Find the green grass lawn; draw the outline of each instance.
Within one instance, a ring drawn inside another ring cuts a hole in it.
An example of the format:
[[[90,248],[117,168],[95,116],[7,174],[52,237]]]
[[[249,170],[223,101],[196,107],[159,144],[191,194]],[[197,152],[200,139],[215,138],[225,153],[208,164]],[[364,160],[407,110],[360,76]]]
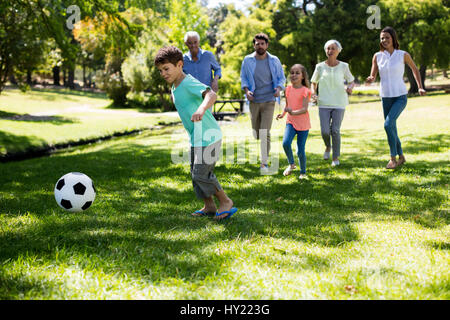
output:
[[[107,107],[111,105],[111,101],[104,94],[96,93],[84,93],[68,90],[33,90],[23,93],[16,89],[4,90],[0,96],[0,156],[33,150],[38,150],[61,144],[73,143],[82,140],[91,140],[110,136],[114,134],[146,129],[161,123],[179,122],[179,119],[171,116],[141,112],[134,109],[112,109]]]
[[[188,163],[173,164],[171,158],[187,148],[187,138],[180,126],[157,131],[148,131],[136,137],[122,137],[102,143],[59,151],[51,156],[16,162],[0,163],[0,299],[446,299],[450,299],[449,155],[449,95],[438,94],[409,99],[407,107],[399,119],[398,128],[407,161],[403,167],[394,171],[384,169],[389,157],[380,102],[352,104],[347,108],[342,128],[342,166],[335,168],[322,159],[323,147],[316,107],[310,110],[312,128],[307,142],[308,180],[297,180],[298,173],[285,178],[281,172],[287,164],[281,145],[285,121],[273,121],[273,154],[279,155],[280,169],[277,175],[261,176],[257,164],[250,160],[256,157],[258,145],[251,137],[249,116],[239,117],[235,123],[223,125],[224,149],[245,148],[244,164],[223,158],[216,167],[217,178],[240,211],[227,222],[217,222],[211,218],[193,218],[189,214],[201,206],[192,189]],[[94,180],[98,193],[93,206],[84,213],[68,213],[59,208],[54,200],[53,189],[60,176],[72,171],[84,172]]]

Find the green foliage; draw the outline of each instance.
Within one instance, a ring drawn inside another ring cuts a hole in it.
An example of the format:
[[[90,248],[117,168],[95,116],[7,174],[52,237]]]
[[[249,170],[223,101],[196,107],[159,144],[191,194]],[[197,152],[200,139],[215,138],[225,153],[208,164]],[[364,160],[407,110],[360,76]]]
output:
[[[395,1],[391,0],[382,1],[385,8],[384,12],[387,17],[386,22],[396,29],[401,47],[410,53],[415,61],[420,66],[424,65],[428,66],[434,63],[439,67],[444,68],[448,68],[450,60],[449,51],[450,53],[450,8],[441,0],[414,1],[410,0]]]
[[[9,75],[14,75],[21,84],[31,72],[50,73],[54,65],[73,72],[76,65],[80,64],[95,71],[101,70],[102,77],[95,82],[102,83],[117,103],[123,103],[130,88],[135,94],[144,91],[158,97],[166,110],[171,108],[167,85],[161,83],[157,72],[153,69],[152,59],[158,47],[169,44],[175,45],[183,51],[187,50],[183,42],[184,33],[195,29],[200,35],[202,48],[216,52],[224,73],[219,88],[219,95],[237,98],[242,96],[239,81],[240,68],[244,56],[253,52],[252,37],[259,32],[266,32],[270,38],[269,52],[278,56],[286,70],[294,63],[303,63],[311,76],[315,64],[325,59],[323,44],[331,38],[339,40],[344,49],[338,58],[349,63],[352,73],[360,80],[365,79],[370,70],[371,58],[378,49],[379,29],[367,29],[367,8],[374,4],[381,8],[381,26],[392,25],[398,32],[402,48],[410,53],[425,76],[427,66],[435,65],[445,69],[449,67],[450,35],[450,12],[445,0],[380,0],[374,2],[370,0],[306,0],[302,1],[284,0],[277,1],[255,0],[246,13],[230,5],[222,5],[217,8],[206,10],[198,0],[95,0],[21,0],[17,1],[1,1],[0,9],[0,92]],[[66,23],[70,17],[66,10],[71,4],[80,7],[81,20],[73,31],[67,28]]]
[[[138,103],[144,106],[148,106],[147,102],[140,98],[143,91],[148,92],[158,98],[160,105],[166,111],[171,110],[173,107],[169,97],[170,90],[168,85],[162,78],[153,62],[153,59],[160,48],[168,43],[164,21],[160,19],[158,14],[148,11],[146,15],[154,17],[153,21],[158,21],[153,23],[151,27],[144,32],[139,39],[136,47],[125,60],[122,66],[122,70],[125,82],[130,86],[132,93],[129,97],[138,97],[138,99],[133,99],[134,103]],[[154,105],[152,102],[150,105]]]
[[[271,40],[275,37],[275,32],[272,27],[270,14],[259,8],[248,17],[238,12],[234,12],[230,13],[221,25],[219,29],[220,34],[219,38],[223,44],[222,47],[224,52],[220,57],[222,65],[222,69],[223,76],[220,82],[219,94],[226,95],[236,98],[240,98],[243,95],[240,84],[240,73],[242,62],[245,56],[254,52],[253,43],[253,37],[258,33],[263,32],[267,34]],[[272,50],[269,45],[269,52]]]
[[[125,82],[130,86],[133,93],[130,97],[142,97],[135,94],[143,91],[147,92],[158,98],[163,109],[167,111],[175,109],[170,99],[170,90],[168,84],[160,77],[159,72],[153,63],[153,59],[160,48],[169,44],[177,46],[180,50],[184,51],[185,46],[184,41],[184,36],[187,31],[195,30],[200,34],[202,49],[210,49],[206,35],[206,31],[208,27],[207,17],[203,10],[196,1],[186,1],[176,0],[171,3],[170,17],[166,19],[161,15],[149,9],[145,11],[144,16],[148,18],[148,23],[144,24],[144,30],[135,47],[126,58],[122,67]],[[133,102],[138,103],[143,100],[139,98]],[[149,105],[154,105],[151,99]]]
[[[208,22],[208,18],[204,9],[199,4],[197,0],[172,0],[170,6],[169,19],[167,20],[165,25],[168,39],[171,45],[173,45],[184,51],[185,46],[184,41],[184,36],[186,32],[193,30],[199,32],[201,43],[203,49],[210,49],[206,36],[206,32],[209,26]]]

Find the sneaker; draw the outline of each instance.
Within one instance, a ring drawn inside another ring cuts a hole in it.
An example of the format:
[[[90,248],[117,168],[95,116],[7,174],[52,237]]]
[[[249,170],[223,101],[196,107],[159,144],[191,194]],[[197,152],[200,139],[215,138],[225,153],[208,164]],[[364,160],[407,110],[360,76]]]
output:
[[[325,160],[329,160],[330,158],[330,152],[325,151],[323,155],[323,159]]]
[[[300,174],[299,177],[300,180],[308,180],[308,178],[306,174]]]
[[[284,170],[283,175],[286,176],[290,175],[296,168],[297,167],[293,167],[293,169],[290,165]]]
[[[269,174],[269,169],[268,165],[261,165],[260,169],[260,173],[263,175],[265,175]]]
[[[340,165],[340,161],[338,160],[333,160],[331,165],[332,167],[339,166]]]
[[[397,161],[393,160],[390,160],[387,165],[386,168],[387,169],[395,169],[398,165]]]

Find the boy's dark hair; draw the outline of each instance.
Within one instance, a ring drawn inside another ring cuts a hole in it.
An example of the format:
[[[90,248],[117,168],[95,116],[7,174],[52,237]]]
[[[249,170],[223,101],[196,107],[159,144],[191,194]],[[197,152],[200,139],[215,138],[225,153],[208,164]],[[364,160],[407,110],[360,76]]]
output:
[[[255,44],[257,38],[259,40],[263,40],[267,43],[269,43],[269,39],[268,35],[267,35],[263,33],[259,33],[256,35],[255,36],[253,40],[253,44]]]
[[[392,39],[392,41],[394,49],[398,50],[400,47],[398,39],[396,32],[392,27],[388,26],[384,28],[383,28],[380,33],[389,33]],[[380,44],[380,50],[382,51],[386,50],[385,49],[381,43]]]
[[[173,63],[171,64],[176,65],[179,61],[183,61],[183,54],[180,49],[174,46],[165,46],[158,51],[154,59],[154,64],[157,65],[168,63]]]

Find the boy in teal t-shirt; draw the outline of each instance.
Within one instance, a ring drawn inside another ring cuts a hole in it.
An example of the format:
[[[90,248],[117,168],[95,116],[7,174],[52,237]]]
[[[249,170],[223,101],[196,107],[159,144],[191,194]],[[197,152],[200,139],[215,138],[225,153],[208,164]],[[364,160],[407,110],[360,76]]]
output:
[[[191,76],[183,73],[183,54],[179,49],[173,46],[160,48],[155,58],[154,62],[162,77],[172,86],[171,90],[173,101],[185,128],[190,136],[191,148],[191,175],[194,190],[198,198],[204,200],[204,207],[194,212],[193,216],[205,216],[211,213],[215,213],[216,219],[220,220],[230,218],[237,210],[233,205],[233,201],[226,195],[213,172],[216,162],[219,158],[222,138],[221,130],[210,109],[216,100],[217,96],[211,88],[203,84]],[[219,204],[218,211],[214,202],[213,195],[217,197]]]

